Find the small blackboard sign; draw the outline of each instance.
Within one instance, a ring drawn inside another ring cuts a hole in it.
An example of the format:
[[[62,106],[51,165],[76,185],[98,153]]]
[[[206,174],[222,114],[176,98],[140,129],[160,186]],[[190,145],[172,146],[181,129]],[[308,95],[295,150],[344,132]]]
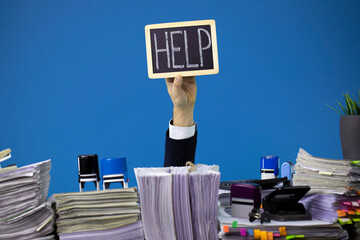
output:
[[[174,77],[177,75],[188,76],[192,76],[216,74],[219,72],[215,20],[202,20],[196,21],[170,23],[147,25],[145,28],[147,60],[149,78],[159,78]]]

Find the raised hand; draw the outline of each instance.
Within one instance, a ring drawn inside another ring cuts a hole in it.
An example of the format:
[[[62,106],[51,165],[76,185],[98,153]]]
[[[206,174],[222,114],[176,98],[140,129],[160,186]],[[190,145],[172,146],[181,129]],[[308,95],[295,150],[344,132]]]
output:
[[[195,77],[183,77],[179,75],[174,78],[165,78],[168,92],[174,106],[173,113],[173,126],[180,126],[184,127],[193,125],[193,113],[196,100],[197,87],[196,84]]]

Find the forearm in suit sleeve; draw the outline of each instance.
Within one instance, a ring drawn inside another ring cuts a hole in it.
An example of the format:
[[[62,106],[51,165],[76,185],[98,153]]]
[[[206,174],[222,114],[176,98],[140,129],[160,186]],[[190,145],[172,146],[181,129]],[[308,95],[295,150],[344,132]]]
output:
[[[169,138],[169,129],[166,133],[165,152],[164,167],[173,166],[185,166],[186,162],[190,161],[194,163],[195,157],[196,148],[197,140],[197,131],[196,131],[194,136],[190,138],[180,140],[176,140]]]

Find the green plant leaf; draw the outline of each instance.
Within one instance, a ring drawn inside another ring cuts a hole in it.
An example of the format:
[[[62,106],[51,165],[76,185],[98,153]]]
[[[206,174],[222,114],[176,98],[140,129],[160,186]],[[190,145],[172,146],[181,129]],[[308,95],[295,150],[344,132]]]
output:
[[[344,106],[337,100],[336,100],[338,104],[340,107],[340,108],[344,113],[344,115],[349,115],[345,106]]]
[[[338,112],[335,108],[331,107],[329,104],[325,104],[332,109],[341,116],[342,114]]]
[[[360,89],[358,92],[358,98],[354,93],[351,97],[347,90],[347,92],[345,93],[343,93],[344,101],[345,99],[345,103],[344,105],[342,104],[337,100],[336,99],[337,105],[335,108],[327,104],[326,105],[332,109],[340,115],[360,115]]]
[[[352,115],[350,104],[349,99],[350,98],[348,92],[345,94],[345,93],[343,94],[345,99],[346,105],[346,109],[347,115]]]
[[[352,115],[356,115],[356,105],[352,99],[351,99],[349,95],[348,98],[347,97],[349,104],[349,110],[351,114]]]
[[[360,115],[360,111],[359,113],[360,108],[358,104],[358,102],[355,97],[354,95],[353,105],[354,113],[354,115]]]
[[[353,93],[353,99],[350,101],[352,101],[353,109],[353,115],[358,115],[358,106],[356,98],[356,97]]]
[[[343,112],[344,114],[342,115],[348,115],[345,107],[337,100],[336,100],[340,108]]]

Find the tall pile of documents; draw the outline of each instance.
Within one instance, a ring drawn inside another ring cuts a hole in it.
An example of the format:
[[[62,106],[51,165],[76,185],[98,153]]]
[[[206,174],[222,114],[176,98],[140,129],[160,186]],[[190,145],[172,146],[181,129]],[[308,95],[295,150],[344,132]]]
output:
[[[217,239],[218,235],[217,224],[217,203],[220,180],[220,174],[217,166],[196,165],[196,170],[190,170],[185,167],[155,168],[136,168],[135,173],[139,189],[140,200],[145,237],[148,240],[159,240],[157,239],[178,240],[208,240]]]
[[[347,225],[345,228],[349,230],[350,238],[360,237],[356,230],[357,225],[360,220],[360,168],[358,167],[359,161],[326,159],[312,156],[304,150],[300,149],[296,160],[295,171],[293,181],[294,185],[307,185],[311,187],[310,193],[301,200],[307,210],[315,219],[319,219],[330,222],[338,222],[343,226]]]
[[[295,167],[295,172],[293,180],[294,185],[308,185],[312,188],[309,193],[319,193],[342,194],[348,193],[349,190],[360,191],[360,183],[359,179],[360,175],[360,169],[355,165],[356,161],[346,160],[337,160],[314,157],[308,153],[303,149],[300,148],[297,157]]]
[[[136,188],[126,188],[124,189],[115,189],[100,191],[95,191],[68,193],[55,194],[50,198],[56,210],[58,217],[56,221],[57,229],[60,240],[88,240],[103,239],[110,240],[121,239],[125,240],[130,239],[144,239],[142,224],[139,220],[140,211],[138,202],[139,200]]]
[[[0,239],[15,239],[19,240],[26,239],[54,239],[54,235],[50,235],[54,232],[54,214],[49,204],[45,201],[47,197],[50,181],[51,160],[45,161],[19,168],[15,168],[9,171],[5,168],[0,171]]]

